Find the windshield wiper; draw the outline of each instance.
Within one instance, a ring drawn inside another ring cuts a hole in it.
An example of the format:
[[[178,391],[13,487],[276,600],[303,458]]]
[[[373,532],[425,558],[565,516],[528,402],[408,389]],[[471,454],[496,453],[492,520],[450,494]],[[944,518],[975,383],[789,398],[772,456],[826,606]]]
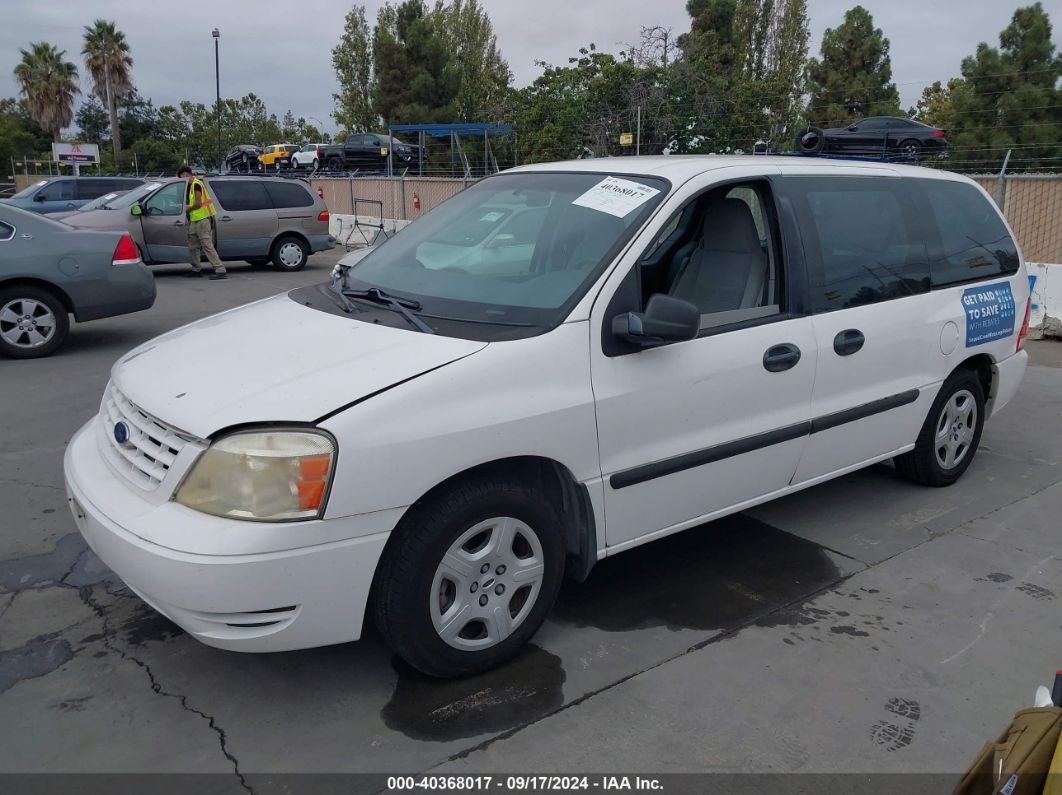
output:
[[[391,295],[376,287],[372,287],[365,290],[344,289],[339,292],[342,296],[356,298],[388,306],[395,311],[401,314],[415,327],[423,333],[434,334],[434,330],[409,310],[421,310],[421,303],[414,300],[401,298]]]

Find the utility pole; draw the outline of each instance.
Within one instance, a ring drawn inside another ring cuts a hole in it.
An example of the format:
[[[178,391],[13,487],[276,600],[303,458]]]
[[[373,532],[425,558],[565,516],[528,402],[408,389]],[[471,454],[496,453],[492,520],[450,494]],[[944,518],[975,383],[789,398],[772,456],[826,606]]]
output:
[[[219,175],[222,170],[222,127],[221,116],[219,62],[219,46],[220,32],[218,28],[214,28],[212,34],[215,44],[215,64],[216,86],[216,106],[217,128],[217,166]]]
[[[640,105],[637,108],[636,142],[636,156],[640,156],[640,144],[641,122],[641,110]]]

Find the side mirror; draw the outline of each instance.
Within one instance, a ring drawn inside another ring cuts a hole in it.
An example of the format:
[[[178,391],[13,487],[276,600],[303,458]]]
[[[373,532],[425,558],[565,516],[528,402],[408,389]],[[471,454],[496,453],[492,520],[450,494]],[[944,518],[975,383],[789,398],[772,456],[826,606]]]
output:
[[[130,212],[132,216],[141,216],[143,213],[143,207],[138,204],[134,204],[131,208]]]
[[[858,129],[858,125],[852,125],[847,128],[848,131],[857,131]]]
[[[32,201],[42,203],[48,199],[42,192],[38,192],[34,196]]]
[[[614,317],[612,323],[613,334],[620,339],[645,347],[690,340],[697,336],[700,326],[700,312],[692,303],[664,294],[654,294],[649,300],[644,313],[630,312]]]

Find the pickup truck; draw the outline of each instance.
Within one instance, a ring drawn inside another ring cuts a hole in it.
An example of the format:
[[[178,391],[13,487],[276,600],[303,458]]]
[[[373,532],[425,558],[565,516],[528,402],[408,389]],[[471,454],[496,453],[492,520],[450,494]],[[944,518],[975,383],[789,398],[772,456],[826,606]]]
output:
[[[419,146],[408,144],[383,134],[371,133],[356,133],[348,136],[343,142],[323,147],[320,151],[320,161],[325,170],[334,171],[356,168],[364,170],[387,171],[388,156],[392,157],[392,168],[399,169],[415,166],[419,159]]]

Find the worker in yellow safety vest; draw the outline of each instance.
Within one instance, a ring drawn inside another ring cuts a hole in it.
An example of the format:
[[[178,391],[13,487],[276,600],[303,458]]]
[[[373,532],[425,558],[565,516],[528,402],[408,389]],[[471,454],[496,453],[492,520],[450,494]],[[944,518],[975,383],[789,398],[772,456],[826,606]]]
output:
[[[187,275],[197,277],[202,275],[201,260],[204,253],[214,270],[210,280],[227,279],[225,268],[214,246],[212,220],[216,215],[216,209],[204,183],[194,175],[190,167],[184,166],[178,172],[178,176],[184,178],[188,186],[185,204],[185,209],[188,225],[188,239],[192,269]]]

